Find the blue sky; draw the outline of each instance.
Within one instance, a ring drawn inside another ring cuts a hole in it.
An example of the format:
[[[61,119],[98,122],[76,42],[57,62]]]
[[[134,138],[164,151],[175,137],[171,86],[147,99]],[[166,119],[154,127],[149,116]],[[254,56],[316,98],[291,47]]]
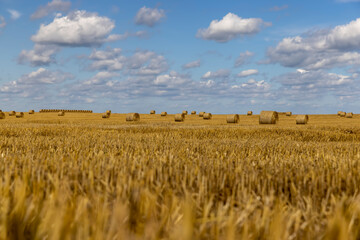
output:
[[[24,111],[31,109],[52,108],[91,109],[99,113],[111,108],[115,112],[134,112],[147,113],[150,109],[175,113],[186,109],[216,113],[243,113],[251,109],[256,113],[263,110],[292,111],[296,113],[334,113],[339,110],[356,112],[360,91],[360,0],[282,1],[240,1],[228,0],[220,1],[139,1],[52,0],[48,1],[0,0],[0,91],[1,109]]]

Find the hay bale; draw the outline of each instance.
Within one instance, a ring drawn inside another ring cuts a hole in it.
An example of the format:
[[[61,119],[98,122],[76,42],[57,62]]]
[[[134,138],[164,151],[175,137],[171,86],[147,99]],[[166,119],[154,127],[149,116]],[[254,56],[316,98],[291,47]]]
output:
[[[10,111],[9,114],[9,116],[15,116],[16,114],[16,112],[14,111]]]
[[[292,116],[292,112],[286,112],[286,116]]]
[[[253,115],[253,112],[252,111],[248,111],[247,114],[249,116]]]
[[[337,114],[339,117],[340,115],[342,112],[343,111],[338,111]]]
[[[128,115],[127,113],[126,120],[127,121],[138,121],[140,120],[140,116],[139,113],[129,113]]]
[[[278,119],[278,115],[276,111],[261,111],[259,118],[259,124],[276,124],[276,122]]]
[[[16,118],[23,118],[24,117],[24,113],[22,112],[17,112],[16,114]]]
[[[175,122],[183,122],[185,118],[185,114],[183,113],[179,114],[181,113],[177,114],[175,114]]]
[[[203,119],[207,120],[211,120],[212,118],[212,114],[210,113],[206,113],[203,115]]]
[[[199,117],[204,117],[202,116],[206,113],[204,112],[200,112],[199,115]]]
[[[0,112],[0,119],[5,119],[5,113],[4,112]]]
[[[161,112],[161,116],[167,116],[167,112]]]
[[[188,113],[187,109],[186,111],[185,109],[182,113],[182,114],[187,115]]]
[[[107,110],[106,113],[106,114],[111,115],[111,110]]]
[[[30,110],[29,113],[30,114],[34,114],[36,112],[34,110]]]
[[[65,112],[63,111],[59,111],[58,114],[58,116],[64,116],[65,114]]]
[[[353,113],[352,112],[348,112],[347,114],[346,112],[345,118],[352,118],[353,117]]]
[[[191,114],[192,115],[196,115],[196,111],[192,111]]]
[[[296,124],[306,124],[308,123],[308,119],[309,119],[308,115],[297,115],[296,120]]]
[[[111,116],[105,113],[102,115],[102,118],[109,118]]]
[[[346,116],[346,112],[341,112],[339,116],[341,117],[345,117]]]
[[[150,113],[151,114],[155,114],[157,112],[155,110],[151,110]]]
[[[232,115],[228,115],[226,119],[227,123],[238,123],[239,121],[239,116],[238,114],[234,114]]]

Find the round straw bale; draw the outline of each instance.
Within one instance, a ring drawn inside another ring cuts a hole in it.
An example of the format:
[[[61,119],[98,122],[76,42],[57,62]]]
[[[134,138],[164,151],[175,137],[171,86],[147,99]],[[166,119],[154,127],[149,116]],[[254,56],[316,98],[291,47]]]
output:
[[[346,116],[346,112],[341,112],[339,116],[341,117],[345,117]]]
[[[106,114],[111,115],[111,110],[107,110],[106,113]]]
[[[227,123],[238,123],[239,121],[239,116],[238,114],[234,114],[232,115],[228,115],[226,119]]]
[[[0,112],[0,119],[5,119],[5,113],[4,112]]]
[[[167,116],[167,112],[161,112],[161,116]]]
[[[16,118],[23,118],[24,117],[24,113],[22,112],[17,112],[16,114]]]
[[[129,113],[128,115],[127,113],[126,120],[127,121],[138,121],[140,120],[140,116],[139,113]]]
[[[183,113],[178,113],[180,114],[175,114],[175,122],[183,122],[185,117],[185,114]]]
[[[278,121],[278,116],[276,111],[261,111],[259,119],[259,124],[276,124],[277,119]]]
[[[196,111],[192,111],[191,114],[192,115],[196,115]]]
[[[342,112],[343,111],[338,111],[337,114],[339,117],[340,115]]]
[[[36,112],[34,110],[30,110],[29,113],[30,114],[34,114]]]
[[[109,118],[111,116],[105,113],[102,115],[102,118]]]
[[[202,116],[206,113],[204,112],[199,112],[199,117],[204,117]]]
[[[210,113],[206,113],[203,115],[203,119],[208,120],[210,120],[212,118],[212,114]]]
[[[254,113],[252,111],[248,111],[247,114],[249,116],[250,116]]]
[[[351,112],[347,112],[349,113],[346,113],[345,117],[348,118],[352,118],[353,117],[353,113]]]
[[[9,116],[15,116],[16,114],[16,112],[14,111],[10,111],[9,114]]]
[[[185,110],[181,113],[187,115],[189,113],[187,112],[189,111]]]
[[[296,124],[306,124],[308,123],[308,119],[309,119],[308,115],[297,115],[296,120]]]
[[[150,113],[151,114],[155,114],[157,112],[155,110],[151,110]]]
[[[65,112],[63,111],[59,111],[58,114],[58,116],[64,116],[65,114]]]
[[[286,112],[286,116],[292,116],[292,112]]]

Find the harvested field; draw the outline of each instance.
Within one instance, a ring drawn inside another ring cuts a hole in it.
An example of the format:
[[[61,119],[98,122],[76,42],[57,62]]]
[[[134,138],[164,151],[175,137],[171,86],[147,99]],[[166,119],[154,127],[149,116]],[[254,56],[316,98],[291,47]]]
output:
[[[338,239],[345,236],[351,239],[358,239],[360,235],[358,224],[360,203],[360,115],[354,114],[352,118],[341,118],[336,115],[309,115],[310,121],[305,125],[296,125],[296,115],[288,116],[280,115],[276,125],[259,125],[259,115],[240,115],[239,124],[227,124],[227,115],[212,115],[212,121],[205,121],[195,115],[188,115],[183,123],[175,123],[173,113],[164,118],[159,115],[140,114],[141,122],[126,122],[126,114],[112,113],[110,118],[103,122],[101,113],[66,113],[61,119],[55,113],[26,115],[26,118],[5,118],[0,121],[0,186],[0,239],[71,239],[75,236],[79,239],[228,239],[234,236],[244,239]]]

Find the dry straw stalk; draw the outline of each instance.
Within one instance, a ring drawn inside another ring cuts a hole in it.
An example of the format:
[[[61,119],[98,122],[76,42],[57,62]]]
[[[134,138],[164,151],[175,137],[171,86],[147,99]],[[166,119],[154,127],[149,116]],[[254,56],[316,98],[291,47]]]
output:
[[[353,113],[351,112],[347,112],[349,113],[346,113],[345,117],[348,118],[352,118],[353,117]]]
[[[261,111],[259,118],[259,124],[276,124],[276,122],[278,119],[278,115],[276,111]]]
[[[175,114],[175,122],[183,122],[185,118],[185,114],[183,113],[177,113],[179,114]]]
[[[239,121],[239,116],[238,114],[234,114],[232,115],[228,115],[226,119],[227,123],[238,123]]]
[[[207,120],[211,120],[212,118],[212,114],[210,113],[205,113],[203,117],[203,119]]]
[[[139,113],[130,113],[126,115],[126,121],[140,121],[140,117]]]
[[[297,115],[296,120],[296,124],[306,124],[308,123],[308,119],[309,119],[308,115]]]

